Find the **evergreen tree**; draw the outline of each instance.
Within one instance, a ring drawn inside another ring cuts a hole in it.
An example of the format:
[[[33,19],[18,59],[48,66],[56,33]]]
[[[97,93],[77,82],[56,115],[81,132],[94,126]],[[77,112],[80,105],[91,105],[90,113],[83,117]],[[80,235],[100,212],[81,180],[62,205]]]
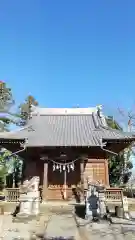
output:
[[[109,161],[109,177],[110,183],[112,186],[115,185],[126,184],[130,178],[132,174],[132,170],[133,166],[132,162],[130,161],[130,157],[133,152],[131,146],[120,153],[116,156],[110,156]],[[123,130],[117,122],[117,121],[114,120],[113,117],[109,117],[105,119],[107,120],[108,126],[112,128],[113,129],[120,130],[118,131],[123,131]]]
[[[19,108],[19,112],[20,120],[19,124],[20,126],[24,126],[26,125],[28,120],[31,116],[32,108],[32,106],[37,106],[38,104],[38,103],[32,95],[29,95],[25,100],[25,102],[20,105]]]
[[[10,124],[12,123],[17,124],[16,117],[18,117],[16,114],[12,113],[11,109],[15,102],[13,98],[12,92],[11,88],[7,87],[7,85],[5,82],[1,81],[0,82],[0,130],[1,132],[10,130]],[[19,167],[21,163],[22,162],[18,156],[15,156],[9,157],[11,154],[11,152],[5,149],[1,146],[0,147],[0,187],[1,187],[5,184],[6,178],[10,175],[12,175],[12,180],[14,179],[15,181],[15,176],[19,178],[20,178],[21,170]]]
[[[5,83],[1,81],[0,82],[0,131],[8,131],[9,129],[9,125],[14,122],[14,114],[12,114],[10,110],[14,103],[13,97],[12,93],[11,88],[7,87],[6,83]]]

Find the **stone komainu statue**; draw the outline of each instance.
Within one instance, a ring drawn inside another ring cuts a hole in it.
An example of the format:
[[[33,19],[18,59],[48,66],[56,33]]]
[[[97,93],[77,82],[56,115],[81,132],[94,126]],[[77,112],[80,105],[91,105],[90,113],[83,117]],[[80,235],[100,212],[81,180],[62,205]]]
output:
[[[40,195],[39,188],[39,184],[40,180],[38,176],[36,176],[32,178],[32,179],[24,181],[24,182],[20,189],[20,214],[35,215],[39,214]]]

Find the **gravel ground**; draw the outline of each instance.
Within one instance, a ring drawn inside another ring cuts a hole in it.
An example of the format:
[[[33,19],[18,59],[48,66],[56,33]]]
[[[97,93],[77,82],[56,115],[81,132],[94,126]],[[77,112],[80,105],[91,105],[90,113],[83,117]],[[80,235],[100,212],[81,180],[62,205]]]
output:
[[[112,225],[110,222],[106,221],[102,221],[95,223],[89,223],[89,221],[84,220],[77,218],[78,223],[85,233],[86,237],[87,240],[99,240],[103,238],[105,239],[103,240],[134,240],[135,238],[135,221],[130,221],[122,219],[114,218],[112,218]]]
[[[87,220],[76,217],[74,219],[74,215],[71,210],[65,208],[59,208],[58,206],[55,208],[48,208],[42,209],[42,213],[38,217],[34,218],[18,218],[14,220],[12,219],[11,215],[0,215],[0,239],[7,240],[13,240],[17,239],[30,240],[35,236],[36,237],[32,239],[42,239],[38,236],[44,236],[45,239],[49,239],[49,237],[58,237],[62,236],[68,238],[74,237],[75,240],[99,240],[103,238],[106,240],[131,240],[135,239],[135,212],[132,212],[131,215],[133,217],[133,221],[129,221],[116,218],[113,218],[113,225],[106,221],[101,221],[98,223],[91,223]]]
[[[4,215],[0,217],[0,237],[1,237],[0,239],[8,240],[17,239],[24,239],[29,240],[36,225],[36,221],[34,218],[31,222],[29,219],[26,223],[26,221],[14,221],[10,215]]]

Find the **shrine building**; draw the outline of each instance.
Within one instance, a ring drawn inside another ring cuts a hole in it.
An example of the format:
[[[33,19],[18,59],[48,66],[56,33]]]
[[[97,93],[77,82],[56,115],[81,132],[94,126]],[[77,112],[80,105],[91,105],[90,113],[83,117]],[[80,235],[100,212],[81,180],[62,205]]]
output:
[[[47,108],[33,107],[32,114],[25,127],[15,131],[0,133],[0,145],[14,152],[22,157],[24,161],[23,172],[23,179],[28,179],[34,176],[40,176],[40,185],[43,189],[43,194],[42,196],[43,200],[71,200],[74,196],[74,190],[78,186],[84,187],[85,183],[88,179],[91,181],[98,181],[109,187],[108,159],[110,155],[115,155],[130,145],[135,140],[135,136],[130,133],[126,133],[121,131],[110,128],[107,124],[105,116],[104,116],[100,107],[88,108]]]

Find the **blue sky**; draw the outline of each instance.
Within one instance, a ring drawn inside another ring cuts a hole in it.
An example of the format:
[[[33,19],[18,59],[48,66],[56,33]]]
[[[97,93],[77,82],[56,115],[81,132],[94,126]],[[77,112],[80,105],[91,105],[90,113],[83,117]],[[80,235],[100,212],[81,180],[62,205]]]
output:
[[[13,90],[13,93],[16,100],[16,104],[20,103],[30,92],[38,100],[41,106],[52,107],[72,107],[78,105],[81,107],[94,106],[102,103],[109,114],[119,106],[126,109],[131,107],[135,102],[135,19],[135,0],[84,0],[25,0],[21,1],[15,0],[5,0],[0,2],[0,79],[6,81]]]

